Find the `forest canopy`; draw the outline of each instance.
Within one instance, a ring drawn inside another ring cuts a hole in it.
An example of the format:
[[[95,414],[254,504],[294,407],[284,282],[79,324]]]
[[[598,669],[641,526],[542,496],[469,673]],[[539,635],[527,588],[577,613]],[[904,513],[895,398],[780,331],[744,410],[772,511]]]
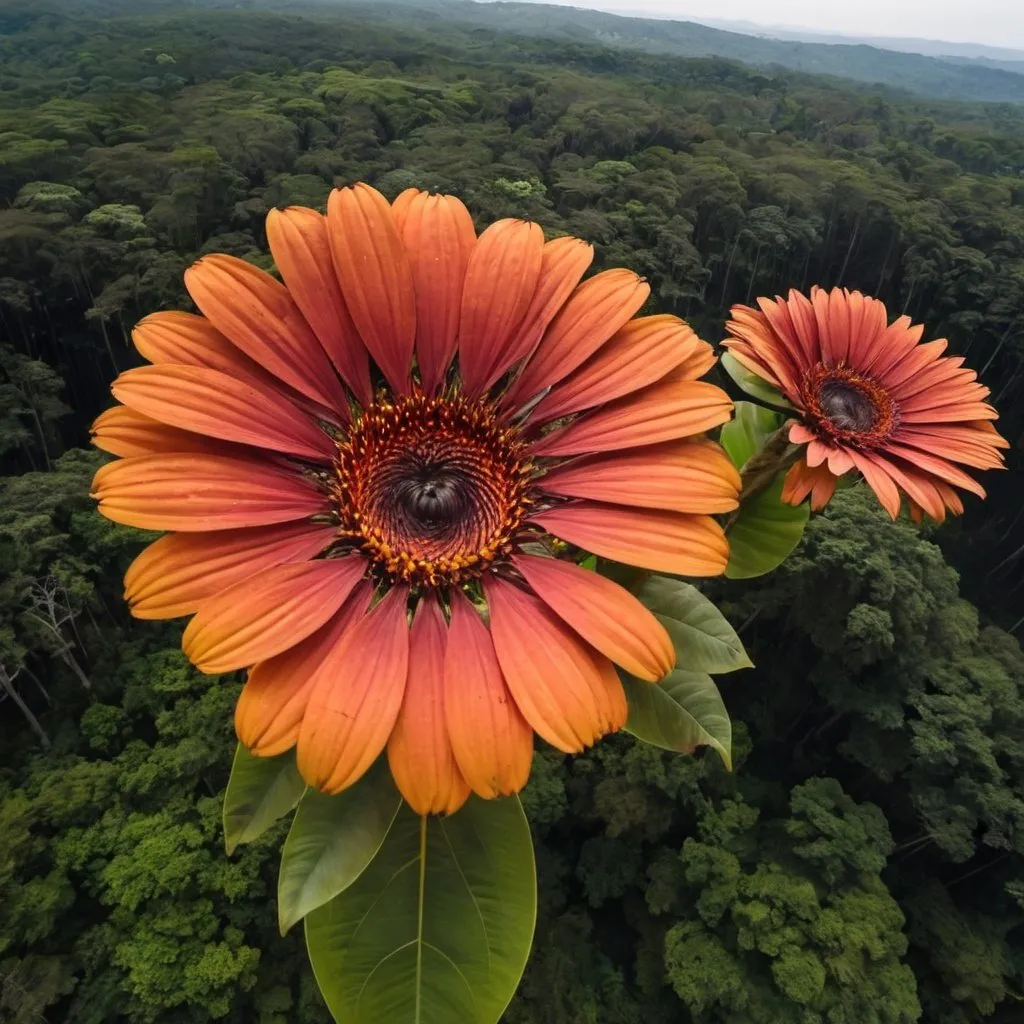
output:
[[[263,223],[268,210],[297,203],[322,209],[331,187],[365,179],[391,198],[408,187],[447,191],[464,200],[480,224],[511,215],[593,242],[599,266],[627,266],[651,282],[650,312],[677,313],[715,344],[731,304],[817,283],[862,289],[921,322],[978,370],[1001,412],[1010,472],[986,477],[990,498],[936,531],[888,520],[861,486],[840,493],[781,570],[763,580],[706,587],[738,630],[757,668],[729,675],[721,687],[735,725],[733,773],[708,749],[683,758],[617,737],[576,760],[542,749],[524,797],[537,842],[541,913],[534,957],[507,1019],[512,1024],[914,1024],[1008,1024],[1021,1018],[1024,982],[1024,618],[1024,106],[923,100],[794,72],[600,46],[584,31],[574,40],[374,7],[182,5],[165,2],[14,3],[0,11],[0,888],[0,1021],[159,1024],[326,1022],[299,937],[278,937],[271,863],[281,829],[225,858],[219,805],[235,745],[230,718],[240,679],[200,677],[180,654],[176,626],[130,620],[121,598],[122,572],[150,535],[114,527],[93,511],[88,482],[105,457],[86,449],[88,423],[109,404],[109,381],[138,361],[130,328],[151,311],[189,307],[181,274],[199,255],[225,251],[271,269]]]

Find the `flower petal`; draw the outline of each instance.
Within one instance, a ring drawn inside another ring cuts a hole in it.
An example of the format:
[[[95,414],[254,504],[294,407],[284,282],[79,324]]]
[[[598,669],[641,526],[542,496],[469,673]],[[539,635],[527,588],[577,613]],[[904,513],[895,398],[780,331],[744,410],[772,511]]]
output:
[[[439,389],[456,352],[464,286],[469,262],[477,238],[472,219],[463,203],[454,197],[416,192],[393,209],[398,228],[411,268],[416,297],[416,355],[423,391],[432,396]]]
[[[360,182],[352,187],[334,190],[329,197],[327,217],[331,252],[346,305],[367,349],[395,391],[407,394],[416,330],[416,301],[412,273],[387,200],[376,190]]]
[[[284,285],[260,269],[234,256],[214,254],[202,258],[185,272],[185,284],[193,300],[215,327],[267,371],[302,394],[334,410],[341,410],[347,405],[344,393],[321,346]]]
[[[800,505],[810,494],[811,498],[811,508],[815,511],[819,511],[825,507],[831,499],[836,487],[837,479],[825,465],[811,469],[803,459],[791,466],[786,476],[782,493],[782,501],[792,505]]]
[[[659,315],[632,320],[623,327],[584,364],[549,392],[531,415],[533,422],[542,423],[619,398],[656,382],[681,364],[698,354],[711,361],[704,371],[714,363],[714,356],[710,346],[700,340],[684,321],[672,315]]]
[[[360,402],[366,406],[372,398],[368,353],[345,303],[333,264],[326,217],[314,210],[302,207],[291,207],[282,211],[272,209],[265,220],[268,242],[277,267],[294,301],[312,328],[335,368]]]
[[[166,364],[141,367],[123,372],[110,387],[115,397],[131,409],[174,427],[223,440],[265,448],[316,461],[329,461],[337,454],[334,440],[284,397],[256,382],[244,382],[219,371],[201,367]]]
[[[361,555],[276,565],[243,579],[203,602],[183,634],[182,647],[189,659],[204,673],[217,674],[252,665],[292,647],[320,628],[339,608],[365,574],[368,565]]]
[[[734,405],[726,393],[716,386],[702,381],[678,380],[671,374],[666,378],[635,394],[627,396],[587,414],[564,428],[550,432],[532,445],[531,450],[535,456],[560,457],[649,445],[695,435],[728,421]]]
[[[901,504],[900,494],[885,464],[872,455],[851,450],[851,454],[856,466],[869,486],[878,498],[882,506],[894,521],[898,518]]]
[[[306,782],[324,792],[337,793],[356,782],[383,751],[401,708],[409,670],[409,630],[406,613],[407,587],[394,586],[377,606],[347,632],[320,665],[299,734],[297,752],[299,770]]]
[[[441,813],[451,814],[465,803],[470,791],[456,764],[447,730],[444,697],[444,670],[448,631],[442,612],[434,598],[424,598],[419,603],[410,633],[409,676],[401,709],[388,742],[387,752],[392,774],[401,793],[414,812],[420,815]]]
[[[459,334],[459,367],[465,391],[472,396],[482,394],[510,365],[511,344],[517,335],[537,290],[542,268],[544,241],[542,229],[536,223],[514,220],[501,220],[488,227],[480,236],[469,260],[462,300]]]
[[[334,526],[302,522],[209,533],[166,535],[147,547],[132,563],[125,576],[125,596],[135,617],[145,619],[164,619],[193,614],[205,600],[257,572],[275,565],[312,559],[330,544],[336,533]]]
[[[722,529],[711,517],[656,510],[626,508],[589,501],[578,501],[532,515],[529,520],[559,538],[594,554],[630,565],[683,576],[714,576],[723,573],[729,558],[729,547]]]
[[[533,749],[532,731],[512,698],[501,672],[490,633],[479,615],[461,591],[453,589],[451,600],[451,622],[445,662],[444,699],[447,728],[454,755],[461,774],[474,793],[486,799],[515,794],[525,786],[530,773]]]
[[[601,273],[581,284],[570,297],[551,323],[533,354],[505,397],[503,405],[507,408],[522,404],[547,387],[563,379],[596,352],[639,311],[650,295],[650,285],[632,271],[619,268]]]
[[[145,529],[202,532],[287,522],[330,512],[328,499],[313,483],[294,470],[265,460],[221,455],[183,454],[159,454],[119,460],[101,467],[94,479],[92,497],[100,500],[99,511],[113,521]]]
[[[553,611],[594,648],[633,675],[651,682],[661,679],[676,665],[676,653],[667,630],[639,600],[612,580],[563,560],[520,554],[511,559],[531,588]]]
[[[739,473],[719,446],[711,442],[691,440],[681,441],[576,459],[552,469],[537,481],[545,492],[568,497],[586,498],[623,505],[672,510],[679,512],[712,514],[728,512],[737,508],[740,485]]]
[[[358,584],[341,607],[325,625],[295,646],[272,658],[260,662],[252,668],[235,709],[235,727],[238,738],[256,756],[273,757],[295,747],[320,665],[337,646],[348,631],[367,614],[373,587],[368,579]]]
[[[490,612],[491,632],[501,670],[520,711],[535,731],[551,744],[564,752],[579,753],[608,733],[616,731],[626,723],[627,707],[623,687],[610,661],[579,638],[541,599],[496,576],[485,581],[485,594]]]
[[[166,453],[197,453],[214,454],[228,447],[210,439],[191,432],[166,425],[133,410],[119,405],[104,411],[90,427],[92,443],[99,449],[121,457],[129,457]]]

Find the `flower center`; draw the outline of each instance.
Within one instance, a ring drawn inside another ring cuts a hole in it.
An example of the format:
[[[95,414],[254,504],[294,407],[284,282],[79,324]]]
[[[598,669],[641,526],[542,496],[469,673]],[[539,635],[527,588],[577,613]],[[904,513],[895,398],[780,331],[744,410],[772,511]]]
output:
[[[416,395],[395,398],[382,396],[361,415],[339,447],[334,487],[342,533],[358,543],[384,577],[437,587],[460,583],[478,576],[488,564],[508,551],[513,536],[522,523],[530,503],[530,464],[517,431],[499,424],[489,406],[457,396],[432,398]]]
[[[806,373],[801,389],[809,417],[826,439],[855,445],[870,446],[883,440],[890,432],[894,424],[896,410],[887,392],[871,378],[859,374],[845,366],[829,367],[819,364]]]

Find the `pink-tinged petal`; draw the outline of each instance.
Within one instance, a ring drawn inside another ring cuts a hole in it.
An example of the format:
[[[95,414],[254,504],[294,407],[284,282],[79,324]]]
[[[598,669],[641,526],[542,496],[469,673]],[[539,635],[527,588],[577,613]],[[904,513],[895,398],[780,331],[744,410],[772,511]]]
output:
[[[679,512],[712,514],[729,512],[737,508],[741,476],[717,443],[691,440],[581,458],[558,466],[538,480],[538,484],[545,492],[566,497],[584,498],[624,505],[672,510]]]
[[[256,664],[250,672],[235,709],[235,731],[241,743],[258,756],[271,757],[283,753],[296,745],[304,717],[320,666],[352,627],[366,615],[373,589],[371,581],[365,580],[359,583],[341,607],[327,623],[300,643],[276,656]]]
[[[190,295],[211,323],[232,342],[269,372],[300,393],[332,410],[343,410],[347,404],[344,392],[322,347],[285,286],[257,267],[231,256],[216,253],[202,258],[185,272],[185,283]]]
[[[890,441],[885,447],[885,454],[902,459],[915,469],[939,478],[945,482],[968,491],[982,498],[986,498],[986,491],[975,479],[945,459],[932,454],[904,446]]]
[[[491,633],[501,670],[520,711],[535,731],[551,744],[564,752],[579,753],[608,733],[615,732],[626,723],[627,709],[623,687],[609,660],[584,641],[539,598],[498,577],[487,578],[484,589],[490,612]]]
[[[272,657],[302,641],[331,618],[366,573],[367,562],[360,554],[347,557],[276,565],[243,579],[203,602],[183,634],[182,647],[189,659],[204,673],[216,674],[235,670]]]
[[[96,447],[113,455],[124,457],[170,453],[226,454],[229,446],[191,432],[166,425],[123,406],[115,406],[101,414],[91,426],[91,440]]]
[[[299,522],[255,528],[194,534],[169,534],[152,543],[133,561],[125,576],[125,597],[134,616],[143,619],[164,619],[193,614],[203,602],[231,586],[263,570],[279,564],[311,560],[331,543],[337,531],[330,525]]]
[[[854,463],[849,451],[841,447],[838,447],[829,451],[827,462],[829,471],[836,476],[841,476],[848,472],[854,468]]]
[[[549,392],[531,415],[532,422],[542,423],[619,398],[656,382],[681,365],[697,357],[695,368],[704,372],[715,362],[711,347],[700,340],[685,322],[671,315],[659,315],[632,320],[623,327],[584,364]]]
[[[671,375],[641,391],[618,400],[583,416],[566,427],[550,432],[532,445],[532,453],[537,456],[561,457],[650,445],[696,435],[728,421],[734,405],[721,388],[702,381],[678,380]]]
[[[790,426],[788,437],[791,444],[807,444],[817,440],[817,435],[802,423],[793,420]]]
[[[991,405],[978,401],[973,402],[951,402],[947,405],[929,409],[908,408],[901,411],[900,424],[929,424],[962,423],[998,419],[998,413]]]
[[[540,279],[544,246],[543,231],[538,224],[515,220],[500,220],[482,232],[470,257],[463,294],[459,332],[459,367],[465,391],[472,396],[481,394],[498,378],[507,366],[512,344],[529,310]]]
[[[740,305],[732,307],[726,329],[730,336],[721,343],[733,352],[740,361],[752,371],[770,382],[790,397],[796,394],[805,369],[801,361],[801,343],[790,334],[777,334],[765,313]],[[764,367],[768,372],[760,372],[758,364]]]
[[[92,497],[99,500],[99,512],[113,521],[144,529],[201,532],[283,523],[331,512],[327,496],[312,482],[296,471],[259,459],[196,454],[160,454],[120,460],[101,467],[94,478]]]
[[[480,616],[460,590],[451,592],[451,620],[445,664],[445,709],[448,732],[454,755],[461,774],[474,793],[486,799],[511,795],[525,787],[531,767],[533,748],[533,734],[508,690],[497,659],[491,635]]]
[[[729,547],[722,529],[716,521],[707,516],[682,514],[669,511],[626,508],[589,501],[577,501],[532,515],[530,521],[555,536],[586,551],[626,564],[677,575],[699,577],[720,575],[724,571],[729,559]]]
[[[409,672],[409,632],[406,609],[409,588],[397,586],[366,616],[359,620],[327,655],[317,673],[299,735],[297,749],[298,768],[306,783],[324,792],[335,794],[358,781],[384,749],[401,708]]]
[[[404,202],[393,205],[393,212],[412,272],[416,297],[416,358],[423,391],[432,396],[440,388],[456,352],[464,287],[469,261],[477,238],[472,219],[463,203],[454,197],[414,192],[398,197]]]
[[[345,303],[333,264],[326,217],[314,210],[301,207],[291,207],[282,211],[273,210],[267,215],[266,230],[272,255],[291,296],[312,328],[335,368],[360,402],[366,406],[372,399],[368,354]]]
[[[901,504],[899,492],[888,470],[888,464],[869,453],[861,453],[854,450],[850,452],[857,468],[861,473],[865,481],[878,498],[882,506],[894,521],[898,518]]]
[[[395,391],[407,394],[416,332],[416,298],[412,272],[388,202],[378,191],[362,182],[352,187],[334,190],[329,197],[327,217],[331,252],[346,305],[367,349]]]
[[[622,268],[603,272],[580,285],[557,314],[504,400],[505,408],[524,403],[545,388],[562,380],[594,354],[639,311],[650,295],[650,285],[633,272]]]
[[[592,647],[638,678],[653,682],[662,678],[675,666],[676,652],[666,629],[636,597],[609,579],[563,560],[521,554],[513,557],[513,563],[533,591],[562,619]]]
[[[278,393],[255,382],[242,381],[216,370],[200,367],[165,364],[141,367],[124,372],[114,382],[111,389],[115,397],[129,408],[168,425],[210,437],[269,449],[320,462],[330,461],[336,454],[335,441],[305,414]]]
[[[805,456],[808,466],[813,469],[817,468],[826,462],[832,452],[836,450],[834,446],[828,441],[824,441],[814,438],[808,444],[807,451]]]
[[[793,505],[800,505],[810,494],[812,510],[819,511],[825,507],[833,496],[837,483],[837,479],[824,464],[814,469],[808,467],[805,461],[801,460],[790,468],[786,476],[782,493],[783,502]]]
[[[797,394],[795,390],[788,390],[784,388],[782,383],[760,358],[747,346],[742,344],[734,339],[726,339],[721,343],[735,359],[746,369],[763,380],[776,390],[784,393],[789,400],[800,407],[797,400]]]
[[[410,633],[409,675],[402,706],[387,745],[388,760],[396,785],[411,809],[419,815],[453,813],[466,802],[470,791],[457,766],[449,739],[445,713],[444,674],[448,629],[437,600],[426,596],[419,603]]]

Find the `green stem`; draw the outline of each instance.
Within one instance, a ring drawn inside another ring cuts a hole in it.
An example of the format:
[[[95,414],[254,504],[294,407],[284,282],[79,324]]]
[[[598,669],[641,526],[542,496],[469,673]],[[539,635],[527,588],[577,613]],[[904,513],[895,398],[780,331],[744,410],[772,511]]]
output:
[[[793,465],[801,455],[802,447],[789,444],[788,436],[791,422],[787,422],[770,435],[761,448],[747,461],[741,472],[740,508],[730,515],[725,528],[727,533],[736,520],[744,503],[771,486],[779,473]]]

